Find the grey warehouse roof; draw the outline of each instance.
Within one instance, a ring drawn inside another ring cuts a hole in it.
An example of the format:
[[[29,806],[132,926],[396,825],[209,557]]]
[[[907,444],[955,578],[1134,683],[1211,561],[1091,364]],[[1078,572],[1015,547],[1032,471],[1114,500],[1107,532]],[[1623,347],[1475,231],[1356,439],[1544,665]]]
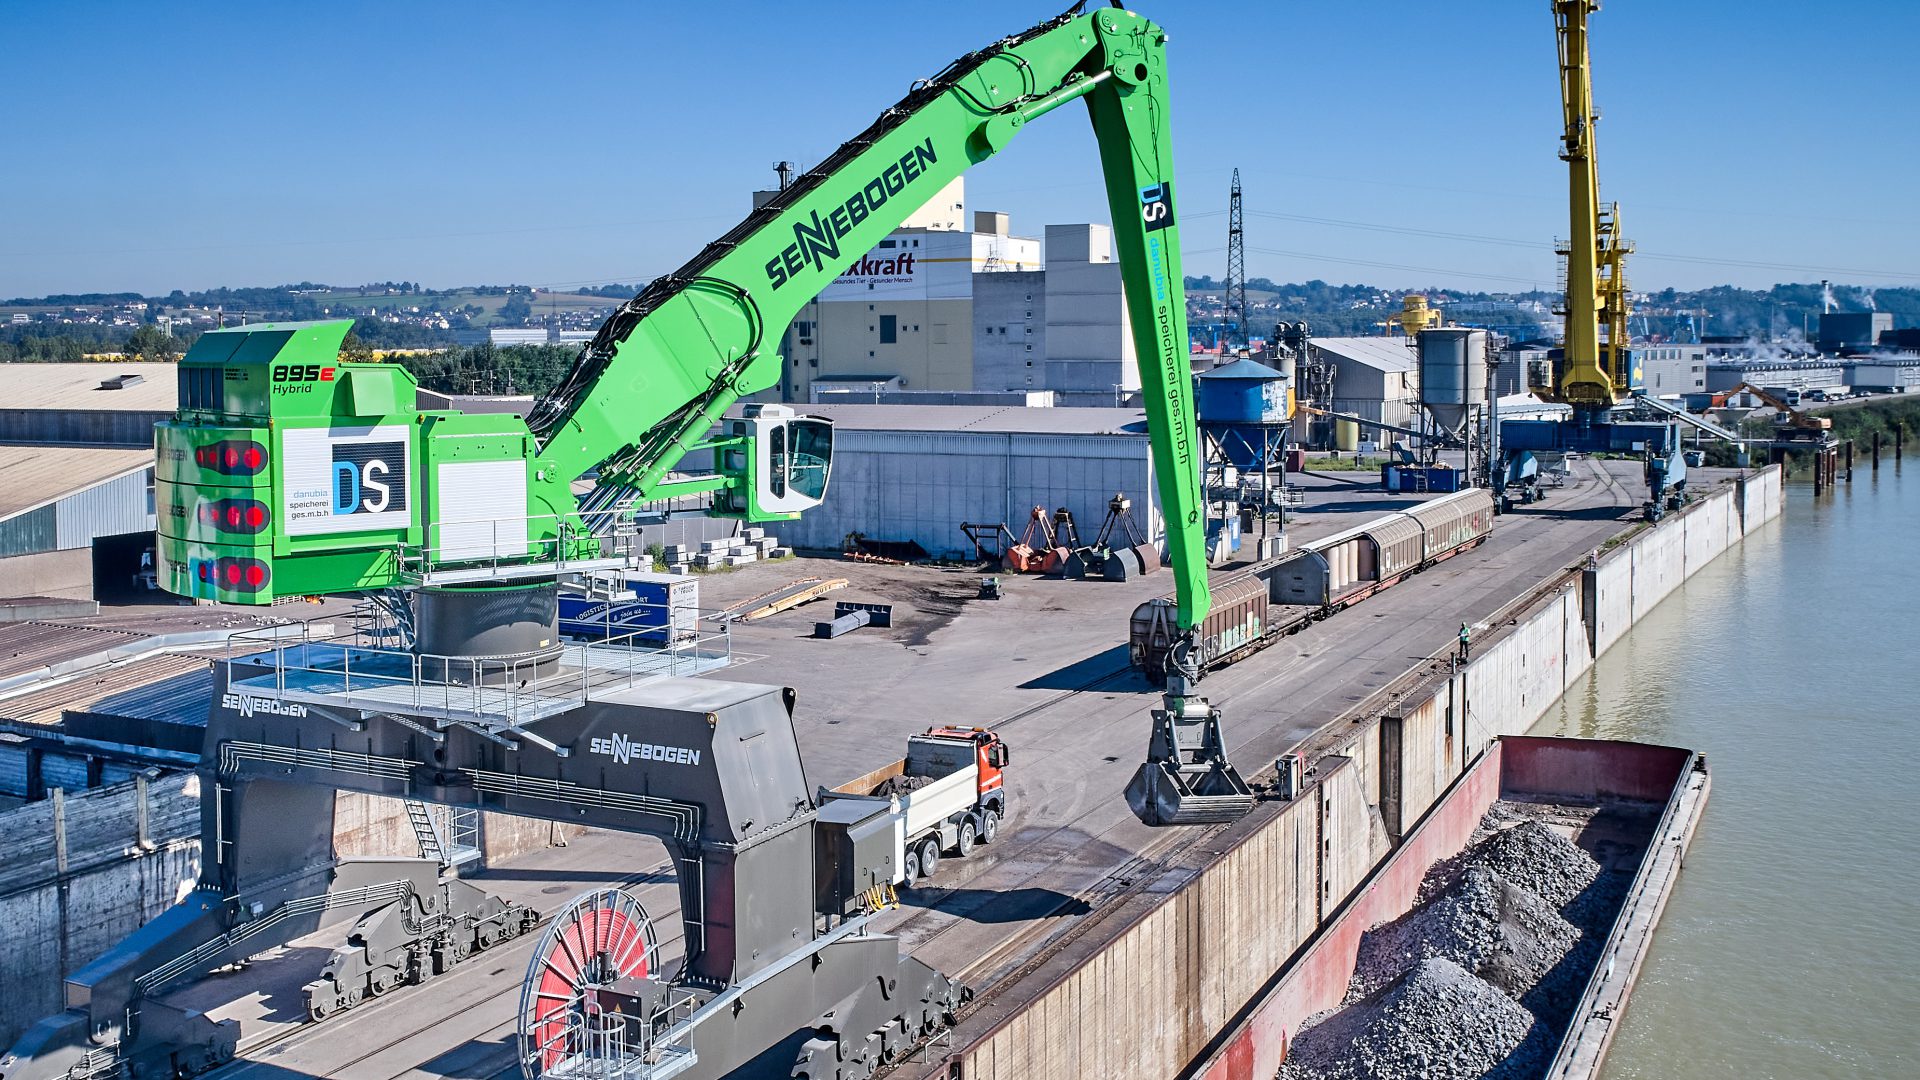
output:
[[[138,632],[44,621],[29,621],[0,626],[0,679],[25,674],[47,666],[85,657],[141,641],[147,636]],[[0,708],[0,716],[8,711]]]
[[[58,723],[65,711],[97,712],[142,719],[157,719],[192,725],[205,723],[212,686],[212,675],[208,657],[178,654],[162,654],[100,668],[78,677],[0,701],[0,716],[31,723],[48,724]]]
[[[0,409],[57,409],[83,411],[126,411],[171,413],[177,410],[177,365],[163,362],[108,362],[58,363],[11,363],[0,366]],[[101,390],[102,382],[124,375],[140,375],[143,381],[119,389]]]
[[[0,445],[0,519],[8,518],[102,483],[153,465],[153,450],[55,447],[32,445]]]
[[[1014,406],[934,405],[818,403],[792,406],[797,413],[828,418],[842,431],[970,432],[1018,434],[1106,434],[1145,435],[1145,412],[1137,409],[1111,408],[1038,408]]]
[[[1405,372],[1413,369],[1416,359],[1414,351],[1403,343],[1403,339],[1387,337],[1316,337],[1309,340],[1311,346],[1333,356],[1336,362],[1349,361],[1390,372]]]

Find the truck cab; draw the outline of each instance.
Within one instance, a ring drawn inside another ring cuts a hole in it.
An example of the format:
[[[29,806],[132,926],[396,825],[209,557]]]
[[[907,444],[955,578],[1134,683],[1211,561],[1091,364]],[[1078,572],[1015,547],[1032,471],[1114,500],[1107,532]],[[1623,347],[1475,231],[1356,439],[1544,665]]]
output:
[[[930,757],[940,744],[966,743],[971,748],[978,773],[978,793],[983,802],[990,793],[1001,791],[1004,785],[1004,770],[1009,762],[1009,752],[1005,744],[994,731],[978,728],[933,727],[925,735],[913,737],[909,743],[909,762],[913,756],[914,743],[926,743],[925,751]]]

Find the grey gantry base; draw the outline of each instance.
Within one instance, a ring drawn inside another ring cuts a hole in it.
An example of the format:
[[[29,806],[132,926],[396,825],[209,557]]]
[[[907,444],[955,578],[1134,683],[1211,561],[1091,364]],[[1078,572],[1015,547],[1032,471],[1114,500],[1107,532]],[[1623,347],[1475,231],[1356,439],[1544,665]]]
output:
[[[69,981],[69,1010],[35,1028],[0,1068],[0,1080],[56,1080],[84,1060],[153,1075],[191,1075],[233,1055],[234,1031],[198,1015],[175,1017],[154,997],[159,989],[341,920],[352,920],[349,938],[307,990],[315,1018],[444,969],[467,954],[529,929],[535,917],[458,881],[441,881],[435,859],[334,860],[331,848],[333,793],[344,790],[645,834],[661,838],[674,859],[687,957],[669,984],[685,1017],[688,1076],[713,1077],[770,1053],[801,1031],[832,1045],[833,1071],[816,1047],[809,1075],[857,1076],[948,1022],[964,991],[901,952],[894,938],[863,932],[866,916],[887,903],[898,872],[887,830],[855,831],[821,820],[794,739],[791,689],[682,678],[616,679],[584,690],[576,677],[551,690],[540,678],[513,687],[428,683],[416,666],[410,686],[362,673],[378,668],[371,650],[303,643],[219,664],[202,760],[204,864],[201,890]]]

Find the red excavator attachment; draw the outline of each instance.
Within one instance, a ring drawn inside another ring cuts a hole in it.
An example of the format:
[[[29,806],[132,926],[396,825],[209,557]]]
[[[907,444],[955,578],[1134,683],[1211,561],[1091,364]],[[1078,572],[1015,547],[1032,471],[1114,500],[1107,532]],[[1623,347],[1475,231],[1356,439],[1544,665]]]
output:
[[[1029,520],[1020,540],[1009,548],[1003,558],[1003,567],[1010,572],[1023,573],[1055,573],[1062,565],[1067,553],[1065,549],[1056,547],[1050,516],[1043,506],[1035,506],[1030,513]]]

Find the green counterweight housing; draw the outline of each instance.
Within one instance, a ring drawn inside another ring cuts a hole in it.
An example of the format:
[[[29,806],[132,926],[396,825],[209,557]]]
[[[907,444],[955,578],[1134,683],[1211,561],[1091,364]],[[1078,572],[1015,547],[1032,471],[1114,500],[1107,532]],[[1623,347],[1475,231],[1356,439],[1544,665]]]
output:
[[[418,410],[412,375],[396,365],[340,362],[339,348],[352,320],[233,327],[203,334],[180,364],[179,413],[157,427],[156,503],[159,571],[162,587],[182,595],[241,603],[266,603],[279,597],[373,589],[394,585],[433,551],[486,557],[524,557],[578,536],[569,498],[552,509],[553,494],[532,482],[533,442],[523,420],[513,416]],[[497,524],[509,519],[524,525],[503,535]]]

